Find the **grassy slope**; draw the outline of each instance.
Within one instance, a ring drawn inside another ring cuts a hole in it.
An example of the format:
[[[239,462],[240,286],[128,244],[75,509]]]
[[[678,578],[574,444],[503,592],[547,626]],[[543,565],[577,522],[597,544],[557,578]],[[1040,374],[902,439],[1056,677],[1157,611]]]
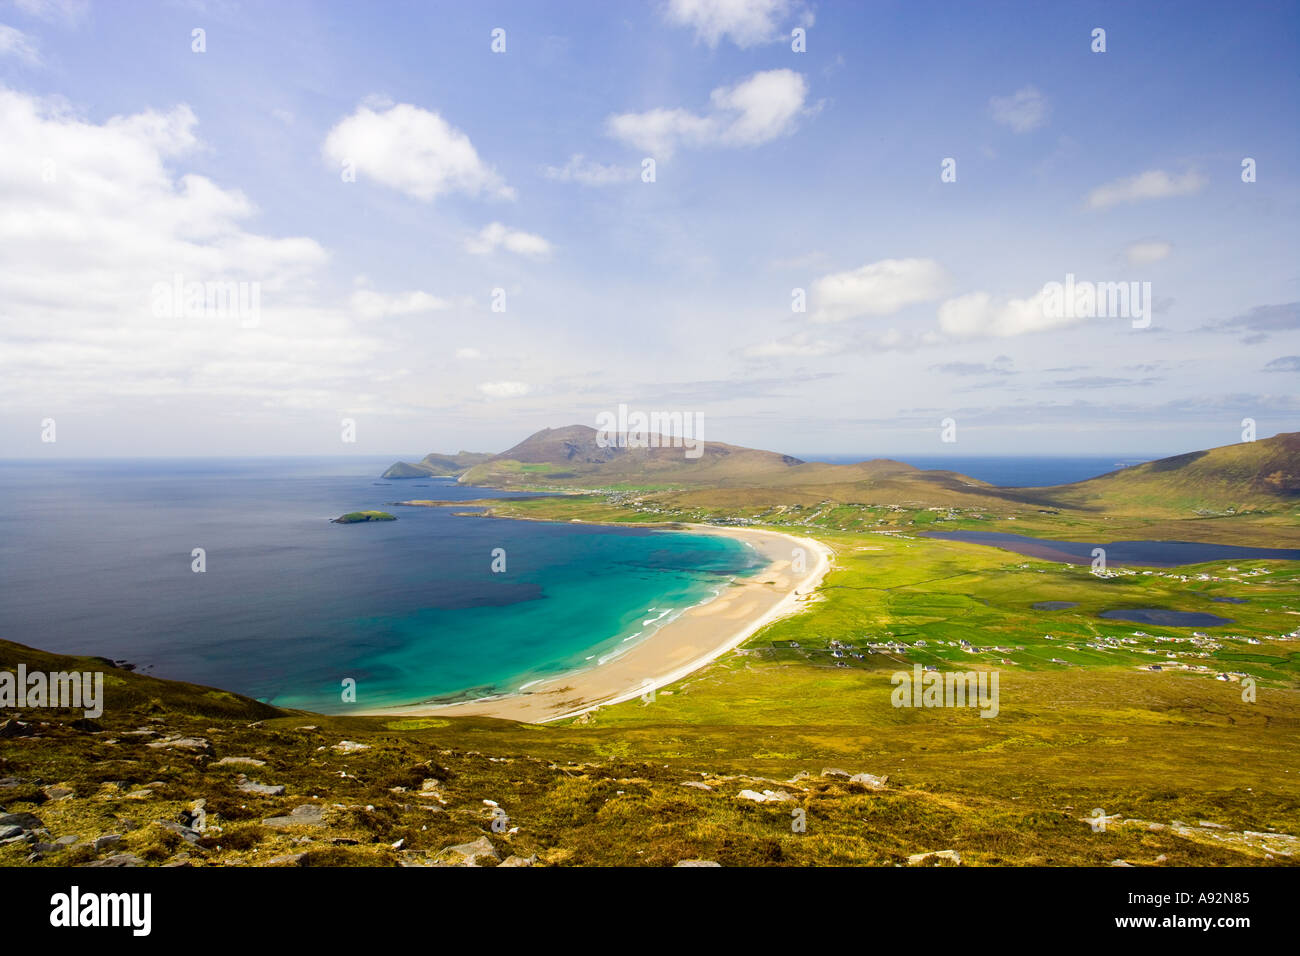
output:
[[[1091,612],[1117,604],[1202,605],[1239,621],[1214,635],[1274,635],[1300,621],[1294,565],[1254,561],[1234,566],[1275,570],[1218,584],[1149,576],[1098,581],[1083,571],[965,544],[886,535],[819,532],[839,556],[814,610],[766,628],[743,649],[655,696],[599,711],[585,721],[539,728],[492,720],[394,721],[281,714],[230,694],[110,671],[110,706],[95,726],[38,714],[40,736],[0,740],[0,774],[23,782],[0,795],[6,810],[34,809],[55,836],[125,832],[122,848],[155,863],[187,854],[191,863],[261,862],[299,852],[305,864],[414,862],[437,858],[443,848],[485,835],[505,854],[537,855],[540,863],[672,863],[690,857],[730,863],[899,863],[912,853],[956,847],[966,863],[1104,864],[1110,861],[1223,864],[1267,863],[1260,848],[1221,842],[1201,819],[1242,830],[1300,833],[1299,689],[1296,643],[1223,641],[1208,664],[1257,676],[1259,700],[1244,704],[1238,686],[1194,674],[1141,672],[1134,666],[1159,659],[1128,648],[1096,652],[1082,645],[1097,634],[1126,635],[1136,628],[1099,623]],[[972,710],[893,709],[888,674],[915,661],[947,669],[1000,666],[1001,714],[989,721]],[[557,519],[611,520],[630,512],[596,496],[501,503],[540,518],[548,503]],[[200,796],[222,830],[192,848],[152,821],[172,819]],[[860,643],[864,637],[929,645],[834,667],[826,649],[831,638]],[[211,757],[156,750],[122,732],[138,727],[208,738]],[[776,783],[826,766],[890,775],[890,789],[880,794],[831,778]],[[279,831],[259,822],[307,802],[325,806],[327,827]],[[0,664],[58,669],[95,667],[0,643]],[[1146,822],[1094,833],[1084,819],[1094,807]],[[240,769],[259,782],[287,785],[284,797],[255,797],[235,789]],[[795,802],[759,806],[735,798],[740,789],[787,789]],[[518,834],[494,834],[484,798],[499,801]],[[961,639],[1023,649],[973,655],[938,642]],[[266,768],[212,767],[217,756],[264,758]],[[47,861],[77,862],[112,853],[80,846]],[[1062,612],[1031,611],[1037,600],[1079,600],[1080,608]],[[1247,605],[1214,604],[1193,590],[1250,597]],[[372,747],[348,756],[332,749],[344,737]],[[44,786],[67,785],[76,797],[45,801]],[[0,863],[22,862],[26,849],[0,846]],[[431,779],[447,805],[413,794]],[[807,832],[791,832],[791,808],[807,812]],[[1190,831],[1148,830],[1147,826],[1192,823]],[[1147,626],[1152,638],[1186,632]],[[706,782],[713,791],[684,787],[686,779]]]
[[[881,705],[878,675],[788,663],[770,666],[741,657],[713,666],[647,705],[637,702],[604,711],[586,725],[537,728],[490,720],[395,720],[271,714],[269,708],[231,695],[118,672],[100,722],[76,722],[71,714],[42,713],[29,729],[40,736],[4,739],[0,772],[22,782],[0,792],[7,811],[34,810],[54,836],[123,833],[122,845],[98,852],[84,844],[49,857],[42,865],[80,863],[125,850],[149,862],[262,863],[301,852],[300,865],[387,864],[437,859],[444,848],[486,835],[502,855],[537,856],[540,864],[669,864],[704,857],[727,864],[900,863],[911,853],[957,847],[966,863],[1104,864],[1121,857],[1137,863],[1235,864],[1268,862],[1259,850],[1220,845],[1198,829],[1186,836],[1133,824],[1095,834],[1084,820],[1094,807],[1145,821],[1208,820],[1246,829],[1295,831],[1300,824],[1295,780],[1295,691],[1266,689],[1252,709],[1233,706],[1216,686],[1175,675],[1160,685],[1128,683],[1123,673],[1065,681],[1060,675],[1034,675],[1005,695],[1004,715],[993,721],[954,711],[897,711]],[[817,774],[826,765],[890,774],[890,789],[877,793],[832,777],[775,783],[798,769]],[[211,756],[155,749],[123,732],[137,728],[204,737],[214,747]],[[154,821],[175,819],[197,797],[206,799],[211,830],[193,847]],[[52,669],[102,666],[0,643],[0,663]],[[326,826],[276,830],[259,822],[306,803],[324,807]],[[286,784],[285,796],[253,796],[235,789],[240,768],[260,782]],[[787,789],[795,802],[760,806],[735,798],[740,789]],[[516,834],[493,833],[486,798],[499,802]],[[252,756],[268,761],[261,768],[213,767],[221,756]],[[0,864],[22,863],[26,849],[0,846]],[[333,749],[344,738],[371,748],[348,756]],[[806,833],[791,830],[793,806],[807,812]],[[45,799],[47,785],[65,785],[74,797]],[[446,802],[415,796],[429,780]],[[713,791],[684,787],[686,779],[707,783]]]
[[[264,863],[285,853],[303,853],[302,863],[394,863],[437,859],[442,848],[486,835],[500,850],[554,863],[668,863],[704,857],[727,864],[900,863],[911,853],[955,847],[967,863],[1103,864],[1118,858],[1151,865],[1295,863],[1280,852],[1267,861],[1259,839],[1224,836],[1248,830],[1300,834],[1300,662],[1295,641],[1276,639],[1300,623],[1296,565],[1277,561],[1206,565],[1185,581],[1168,572],[1098,580],[1085,571],[977,546],[912,537],[923,528],[981,528],[1085,540],[1180,538],[1294,548],[1300,540],[1294,504],[1280,496],[1253,513],[1196,517],[1186,506],[1206,497],[1188,492],[1174,506],[1142,511],[1132,489],[1107,508],[1011,498],[953,477],[917,479],[906,470],[875,462],[843,486],[825,483],[825,466],[784,468],[817,480],[774,488],[693,488],[647,478],[601,484],[601,491],[535,500],[482,502],[495,514],[556,520],[655,522],[736,519],[817,536],[837,549],[836,565],[811,611],[767,627],[742,649],[655,696],[608,708],[564,726],[533,727],[484,719],[401,721],[285,714],[227,693],[110,671],[109,706],[100,722],[28,712],[26,736],[0,738],[0,775],[19,778],[0,792],[6,811],[35,810],[55,836],[124,832],[123,848],[155,863],[187,855],[192,863]],[[916,662],[949,670],[996,667],[1002,674],[1000,715],[989,721],[973,710],[892,708],[889,675]],[[1209,610],[1237,621],[1207,630],[1215,646],[1160,641],[1189,631],[1099,621],[1094,613],[1107,607],[1150,605]],[[220,829],[190,848],[154,820],[172,820],[200,796]],[[237,754],[267,760],[248,776],[289,788],[285,796],[253,796],[236,789],[237,767],[214,767],[215,758]],[[138,727],[208,738],[211,756],[153,749],[125,732]],[[1258,700],[1246,703],[1239,684],[1196,673],[1138,670],[1153,661],[1243,672],[1258,681]],[[832,777],[775,782],[826,767],[890,775],[890,789],[876,793]],[[324,807],[327,826],[281,831],[259,822],[308,802]],[[0,641],[0,665],[64,670],[75,663]],[[908,649],[835,662],[829,640],[904,642]],[[517,468],[518,485],[565,486],[543,462]],[[793,801],[759,805],[736,799],[741,788],[787,790]],[[1095,833],[1086,821],[1093,808],[1141,821]],[[495,834],[485,798],[500,802],[517,834]],[[80,845],[46,862],[81,862],[110,853]],[[1054,613],[1031,610],[1041,600],[1078,601],[1079,607]],[[0,846],[0,863],[22,862],[26,848]],[[333,749],[345,737],[371,746],[355,755]],[[791,809],[807,812],[807,832],[791,831]],[[1087,646],[1130,637],[1135,629],[1148,633],[1135,644]],[[427,780],[447,803],[414,795]],[[76,796],[47,800],[46,788],[63,785]],[[1247,597],[1248,604],[1214,604],[1212,595]]]

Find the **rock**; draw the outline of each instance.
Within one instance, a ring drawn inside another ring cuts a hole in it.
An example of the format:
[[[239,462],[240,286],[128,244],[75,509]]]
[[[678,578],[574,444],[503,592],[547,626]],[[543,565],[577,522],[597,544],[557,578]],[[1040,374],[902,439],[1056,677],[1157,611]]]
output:
[[[1220,829],[1229,829],[1224,825],[1203,820],[1198,822],[1198,825],[1203,828]]]
[[[267,865],[277,865],[294,866],[301,865],[301,861],[305,858],[306,852],[298,852],[275,857],[268,861]]]
[[[180,749],[200,753],[208,754],[212,752],[212,746],[207,739],[199,737],[172,737],[148,743],[147,746],[152,749]]]
[[[1167,855],[1162,853],[1155,858],[1157,862],[1162,863],[1167,862]]]
[[[846,771],[836,768],[823,768],[820,774],[821,777],[836,777],[848,779],[852,776]]]
[[[255,767],[265,766],[266,762],[259,759],[248,757],[237,756],[235,757],[224,757],[211,764],[212,767],[229,766],[235,766],[239,765]]]
[[[1110,866],[1117,867],[1132,868],[1133,864],[1127,862],[1121,859],[1117,859],[1111,862]]]
[[[121,836],[117,834],[105,834],[95,839],[93,846],[96,851],[100,851],[116,845],[121,842]]]
[[[500,859],[497,851],[485,836],[472,842],[449,847],[443,853],[456,855],[460,857],[459,865],[466,866],[479,866],[478,861],[483,858]]]
[[[950,850],[935,851],[913,854],[908,857],[908,865],[911,866],[921,865],[932,859],[935,860],[945,860],[960,866],[961,862],[960,854],[956,850]]]
[[[237,778],[237,787],[241,792],[270,796],[279,796],[284,794],[286,789],[285,785],[267,785],[253,781],[241,774]]]
[[[777,791],[765,790],[760,793],[747,789],[742,791],[738,794],[738,798],[750,800],[760,803],[769,802],[783,802],[792,800],[793,798],[790,794],[784,791]]]
[[[873,790],[882,790],[886,788],[886,782],[889,776],[877,776],[866,773],[859,773],[849,778],[849,784],[859,784],[867,787]]]
[[[32,813],[23,812],[0,814],[0,827],[11,826],[16,826],[23,830],[33,830],[43,828],[43,822]]]
[[[20,837],[24,831],[22,827],[15,825],[0,826],[0,843],[15,837]]]
[[[14,719],[9,719],[0,724],[0,739],[27,736],[32,733],[28,724]]]
[[[0,789],[12,789],[19,786],[24,782],[21,778],[14,776],[7,776],[0,779]]]
[[[708,785],[698,781],[686,781],[681,784],[684,786],[693,788],[705,791],[712,792],[714,788]]]
[[[43,791],[50,800],[56,801],[66,799],[74,796],[75,792],[69,788],[54,786],[43,788]]]
[[[537,858],[536,854],[532,854],[527,858],[514,855],[509,856],[505,861],[500,864],[501,867],[530,867],[536,864]]]
[[[298,826],[319,826],[324,824],[323,813],[320,806],[309,804],[296,807],[289,815],[267,818],[262,821],[264,825],[275,827]]]
[[[349,754],[359,752],[370,748],[371,746],[348,740],[344,740],[334,746],[334,749],[340,753]]]
[[[797,783],[800,781],[811,777],[810,773],[806,771],[800,771],[790,778],[787,782],[793,784]]]
[[[179,835],[187,842],[191,844],[196,844],[200,838],[201,834],[197,831],[189,827],[174,821],[157,820],[153,821],[163,828]]]
[[[59,845],[66,846],[70,846],[75,844],[78,842],[78,838],[73,835],[66,835],[56,839],[54,842]]]
[[[717,861],[694,859],[688,859],[676,862],[675,867],[722,867]]]
[[[111,856],[107,858],[86,864],[88,867],[133,867],[143,865],[143,861],[135,855],[130,853],[122,853]]]
[[[127,799],[135,799],[139,800],[152,798],[154,796],[153,791],[147,788],[142,788],[129,792],[126,796]]]

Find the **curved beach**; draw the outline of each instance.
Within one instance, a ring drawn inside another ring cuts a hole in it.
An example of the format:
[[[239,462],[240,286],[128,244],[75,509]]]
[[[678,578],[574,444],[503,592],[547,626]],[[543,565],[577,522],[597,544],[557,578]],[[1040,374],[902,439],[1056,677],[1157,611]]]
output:
[[[619,655],[598,665],[539,681],[514,694],[467,702],[389,707],[364,712],[379,715],[426,716],[487,716],[539,723],[572,717],[595,708],[632,699],[681,679],[743,643],[760,628],[803,607],[830,568],[831,551],[813,539],[764,530],[688,524],[691,533],[732,536],[749,544],[770,561],[766,568],[746,579],[737,581],[712,600],[689,609]],[[805,571],[795,572],[792,561],[796,549],[803,549]]]

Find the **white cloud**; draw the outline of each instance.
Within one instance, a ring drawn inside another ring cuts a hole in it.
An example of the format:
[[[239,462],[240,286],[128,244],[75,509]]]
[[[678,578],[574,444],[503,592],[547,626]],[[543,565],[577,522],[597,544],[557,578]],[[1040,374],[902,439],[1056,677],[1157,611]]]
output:
[[[910,304],[936,299],[942,294],[947,284],[947,277],[943,269],[933,259],[887,259],[865,265],[857,269],[823,276],[813,282],[811,292],[812,320],[818,322],[836,322],[862,315],[888,315]]]
[[[196,115],[186,106],[88,123],[63,104],[0,88],[0,127],[11,162],[0,163],[0,262],[0,406],[56,400],[74,407],[109,409],[131,400],[219,401],[232,416],[239,398],[254,407],[337,408],[340,388],[352,398],[369,390],[381,343],[357,331],[349,312],[315,289],[329,255],[309,237],[274,237],[250,231],[245,223],[257,212],[249,198],[210,179],[171,168],[199,146]],[[257,284],[260,313],[252,326],[213,309],[201,317],[155,313],[158,287],[170,287],[178,276],[185,282]]]
[[[670,0],[664,10],[665,19],[674,25],[691,27],[695,32],[696,38],[715,48],[722,38],[728,38],[737,46],[743,49],[774,41],[782,37],[781,24],[798,5],[788,0]]]
[[[498,382],[489,382],[481,383],[478,387],[480,392],[493,398],[512,398],[524,396],[531,392],[531,387],[526,383],[515,381],[502,381]]]
[[[838,347],[833,343],[823,340],[814,340],[804,331],[783,339],[771,341],[747,347],[742,352],[743,357],[756,359],[793,357],[821,357],[837,351]]]
[[[89,9],[89,0],[14,0],[14,5],[22,12],[48,22],[76,25],[84,18]]]
[[[28,35],[17,29],[0,23],[0,57],[11,56],[31,66],[40,65],[40,56],[38,50]]]
[[[574,182],[589,186],[603,186],[626,182],[636,179],[638,174],[636,168],[602,164],[588,160],[581,154],[574,154],[563,167],[548,166],[543,170],[548,179],[564,182]]]
[[[439,114],[408,104],[398,104],[379,111],[364,104],[335,125],[326,137],[322,150],[325,158],[338,167],[353,163],[358,174],[423,201],[430,201],[441,195],[454,192],[513,200],[515,193],[496,172],[480,159],[468,136],[445,121]]]
[[[610,116],[606,122],[607,134],[632,146],[666,158],[679,146],[705,147],[709,146],[732,147],[760,145],[793,132],[798,117],[803,110],[808,90],[804,76],[787,68],[755,73],[734,86],[714,88],[709,98],[713,108],[706,116],[683,109],[658,108],[640,113],[627,113]]]
[[[1064,327],[1086,321],[1086,316],[1053,315],[1047,304],[1048,291],[1044,288],[1027,299],[995,299],[987,292],[974,292],[947,300],[940,305],[938,315],[941,330],[948,335],[959,338],[990,337],[1010,337]]]
[[[1195,193],[1206,185],[1207,180],[1196,171],[1190,170],[1181,176],[1172,175],[1162,170],[1151,170],[1129,178],[1117,180],[1098,187],[1090,193],[1088,201],[1092,208],[1104,208],[1121,203],[1130,203],[1148,199],[1161,198]]]
[[[451,307],[450,302],[422,291],[410,291],[401,293],[387,294],[368,289],[357,289],[351,297],[350,304],[354,312],[367,319],[416,314],[445,310]]]
[[[1007,97],[991,97],[990,108],[994,121],[1009,128],[1018,133],[1030,131],[1043,125],[1051,108],[1046,97],[1033,86],[1028,86]]]
[[[552,247],[548,241],[537,235],[510,229],[498,222],[494,222],[483,228],[478,234],[468,238],[465,243],[466,250],[473,254],[480,255],[489,254],[499,248],[503,248],[510,252],[535,258],[541,258],[550,254]]]
[[[479,349],[471,347],[463,347],[456,350],[455,357],[460,360],[477,360],[483,358],[483,354]]]
[[[1133,243],[1127,247],[1126,254],[1128,261],[1131,265],[1145,265],[1159,261],[1167,257],[1173,248],[1171,243],[1161,240],[1149,240]]]

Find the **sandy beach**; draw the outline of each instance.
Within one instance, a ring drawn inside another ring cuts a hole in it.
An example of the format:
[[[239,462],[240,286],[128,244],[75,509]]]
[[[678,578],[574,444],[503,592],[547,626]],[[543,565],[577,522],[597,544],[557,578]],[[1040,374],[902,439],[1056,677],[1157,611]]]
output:
[[[769,566],[749,577],[738,580],[712,600],[692,607],[616,657],[604,663],[533,684],[516,693],[488,699],[450,704],[424,704],[377,709],[366,713],[381,715],[424,716],[488,716],[538,723],[572,717],[595,708],[628,700],[675,682],[736,647],[768,623],[801,610],[830,568],[831,550],[812,539],[764,530],[687,524],[692,533],[730,536],[747,542],[769,560]],[[795,549],[803,549],[804,572],[793,569]]]

